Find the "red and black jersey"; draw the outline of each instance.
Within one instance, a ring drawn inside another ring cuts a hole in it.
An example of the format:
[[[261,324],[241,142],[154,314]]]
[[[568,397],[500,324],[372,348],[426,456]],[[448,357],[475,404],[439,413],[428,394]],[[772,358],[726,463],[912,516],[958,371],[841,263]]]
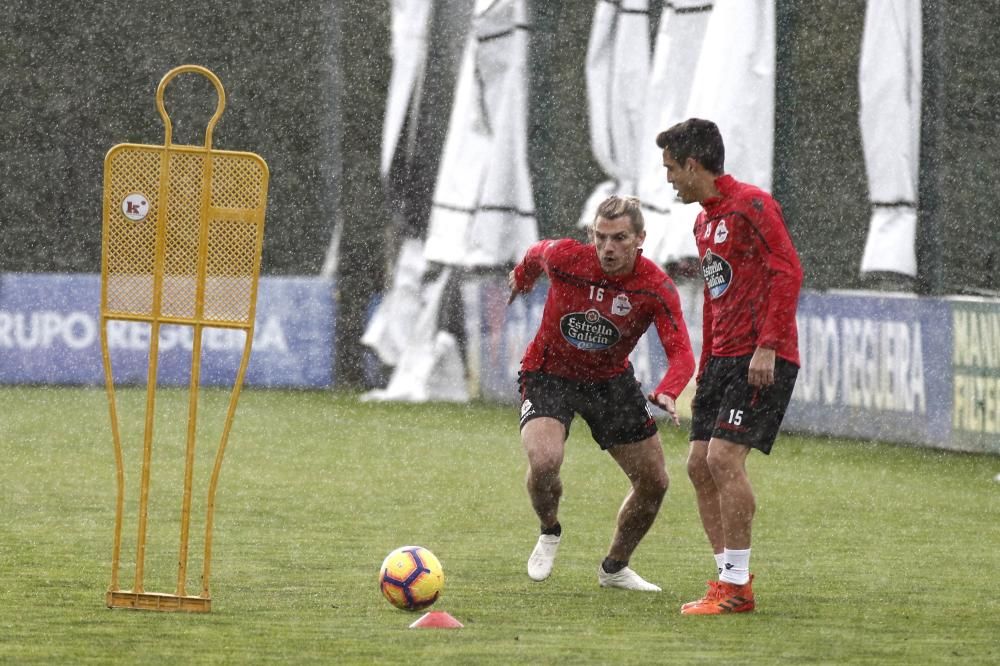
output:
[[[796,310],[803,274],[797,254],[785,225],[780,206],[769,194],[758,188],[723,174],[714,182],[722,196],[704,201],[694,229],[705,285],[703,328],[703,346],[700,368],[704,368],[709,355],[729,357],[752,354],[758,346],[773,349],[778,357],[799,365],[796,318]]]
[[[528,291],[544,271],[548,276],[550,284],[539,329],[522,358],[523,371],[539,370],[564,378],[581,381],[603,381],[620,374],[628,367],[628,356],[651,324],[655,326],[669,363],[668,371],[655,389],[655,393],[664,393],[676,399],[694,372],[694,359],[676,288],[668,276],[654,263],[638,254],[632,273],[611,277],[603,271],[594,246],[567,239],[542,241],[529,248],[522,262],[515,267],[515,282],[519,291]]]

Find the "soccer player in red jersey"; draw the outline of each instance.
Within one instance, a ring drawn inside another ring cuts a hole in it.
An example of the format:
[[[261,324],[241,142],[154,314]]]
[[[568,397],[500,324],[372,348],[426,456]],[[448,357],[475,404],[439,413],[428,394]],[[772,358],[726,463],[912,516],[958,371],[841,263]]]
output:
[[[719,570],[719,581],[710,581],[706,596],[683,606],[681,613],[695,615],[753,611],[755,604],[750,569],[751,527],[756,505],[745,462],[752,447],[769,454],[794,388],[799,362],[795,314],[803,273],[779,206],[767,192],[724,174],[724,144],[718,128],[712,121],[691,118],[657,135],[668,179],[684,203],[699,202],[703,209],[695,221],[694,231],[705,282],[703,344],[692,411],[688,475],[694,485],[700,516]]]
[[[558,509],[563,487],[559,476],[566,441],[574,414],[581,415],[601,449],[607,450],[629,478],[632,485],[620,509],[608,554],[597,570],[600,586],[647,591],[661,591],[627,566],[631,555],[656,518],[669,483],[657,427],[646,399],[661,408],[679,425],[675,401],[693,374],[694,360],[678,294],[671,280],[656,264],[640,255],[646,232],[638,198],[612,196],[599,205],[591,230],[592,245],[569,239],[542,241],[532,246],[509,275],[510,301],[531,289],[544,271],[550,283],[540,326],[523,357],[519,382],[521,395],[520,435],[528,458],[527,489],[542,530],[528,563],[529,577],[540,582],[550,575],[561,537]],[[644,396],[627,357],[651,324],[655,327],[670,364],[667,373],[648,396]]]

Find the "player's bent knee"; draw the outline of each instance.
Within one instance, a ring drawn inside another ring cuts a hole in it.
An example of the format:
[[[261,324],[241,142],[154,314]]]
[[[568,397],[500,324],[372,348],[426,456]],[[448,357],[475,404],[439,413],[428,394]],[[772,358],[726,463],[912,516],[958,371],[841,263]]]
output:
[[[688,477],[694,485],[699,486],[712,482],[712,473],[707,460],[705,456],[691,454],[687,460],[687,471]]]
[[[658,477],[652,490],[653,494],[657,496],[661,499],[665,496],[669,488],[669,479],[668,475],[664,473],[661,477]]]
[[[536,481],[542,481],[550,483],[555,479],[559,479],[559,469],[562,465],[562,456],[540,455],[528,456],[528,464],[530,477]]]
[[[637,479],[634,487],[636,492],[651,499],[662,500],[669,488],[669,477],[665,469],[660,473],[653,473],[645,474]]]
[[[741,445],[722,440],[725,445],[709,447],[705,460],[712,477],[717,479],[721,476],[729,477],[743,472],[744,463],[748,449]]]

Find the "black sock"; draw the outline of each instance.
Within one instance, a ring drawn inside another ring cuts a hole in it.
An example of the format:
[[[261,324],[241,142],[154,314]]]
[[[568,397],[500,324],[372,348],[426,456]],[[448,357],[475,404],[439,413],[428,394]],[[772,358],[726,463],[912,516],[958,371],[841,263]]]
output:
[[[541,530],[541,534],[546,535],[561,536],[561,525],[558,521],[555,525],[549,528],[542,526]]]
[[[613,574],[618,572],[627,566],[628,562],[616,560],[606,556],[602,563],[602,567],[605,573]]]

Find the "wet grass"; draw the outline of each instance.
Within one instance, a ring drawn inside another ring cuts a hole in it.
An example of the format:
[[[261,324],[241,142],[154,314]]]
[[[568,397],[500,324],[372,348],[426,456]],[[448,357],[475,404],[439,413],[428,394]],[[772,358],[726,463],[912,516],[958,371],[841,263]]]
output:
[[[513,408],[487,405],[362,405],[355,396],[313,392],[245,391],[238,411],[218,490],[211,581],[213,611],[202,615],[107,610],[103,598],[110,578],[114,507],[114,467],[106,398],[102,389],[0,388],[0,663],[132,662],[168,658],[183,663],[740,663],[995,663],[1000,660],[1000,612],[996,580],[1000,506],[1000,459],[859,442],[783,436],[771,457],[750,457],[759,503],[753,562],[759,607],[755,614],[722,618],[681,618],[677,607],[700,594],[713,569],[683,469],[684,432],[664,427],[664,442],[673,483],[663,512],[631,564],[665,589],[658,595],[599,589],[595,574],[625,489],[624,477],[588,438],[585,424],[575,423],[564,470],[563,545],[553,578],[533,584],[523,570],[537,527],[523,488],[524,465]],[[166,389],[158,394],[146,583],[148,591],[174,591],[186,393]],[[375,580],[379,563],[392,548],[412,542],[434,550],[446,569],[445,593],[436,606],[465,623],[464,630],[409,630],[418,615],[395,610],[380,597]],[[194,515],[204,512],[203,482],[215,451],[226,395],[208,390],[202,398]],[[128,507],[134,510],[144,392],[120,392],[129,478]],[[193,520],[189,592],[201,586],[201,518]],[[126,523],[123,581],[133,580],[134,527]]]

